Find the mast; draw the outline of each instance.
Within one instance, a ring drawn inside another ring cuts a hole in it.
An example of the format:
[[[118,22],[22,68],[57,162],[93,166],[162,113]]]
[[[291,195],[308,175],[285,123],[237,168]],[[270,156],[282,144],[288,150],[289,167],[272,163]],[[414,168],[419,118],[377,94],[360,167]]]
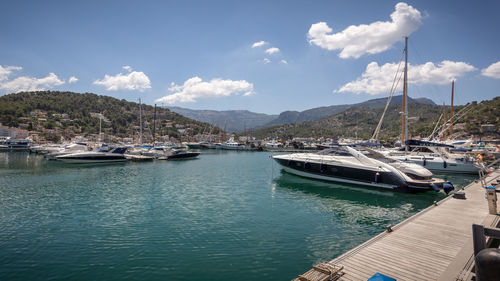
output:
[[[139,97],[139,101],[140,117],[140,144],[142,144],[142,109],[141,100]]]
[[[446,109],[444,101],[443,103],[443,112],[442,114],[444,118],[443,119],[444,121],[443,126],[446,128],[445,126],[446,126],[447,119],[446,118]],[[444,140],[446,136],[445,133],[446,135],[446,130],[444,130],[443,129],[441,137],[443,141]]]
[[[101,142],[101,131],[102,125],[101,127],[102,121],[102,113],[100,113],[99,118],[100,122],[99,120],[99,145]]]
[[[401,145],[404,145],[406,140],[408,139],[408,131],[407,112],[408,108],[407,95],[408,95],[407,90],[408,90],[407,86],[408,80],[407,76],[408,64],[408,38],[409,37],[405,36],[405,58],[404,75],[403,90],[402,103],[403,111],[402,122],[402,126]]]
[[[450,118],[450,128],[449,132],[450,138],[452,138],[453,132],[453,118],[454,114],[453,110],[454,98],[454,79],[452,82],[451,103],[451,107]]]
[[[153,144],[155,143],[155,139],[156,125],[156,103],[154,106],[153,126],[153,130],[152,134],[153,138]]]

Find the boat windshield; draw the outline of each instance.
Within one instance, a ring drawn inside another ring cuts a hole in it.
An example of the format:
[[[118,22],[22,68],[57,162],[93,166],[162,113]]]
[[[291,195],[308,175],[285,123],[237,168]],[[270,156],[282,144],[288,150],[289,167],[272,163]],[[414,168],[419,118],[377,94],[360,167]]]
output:
[[[337,156],[351,156],[353,155],[344,148],[339,146],[340,147],[335,147],[317,152],[318,155],[322,155]]]

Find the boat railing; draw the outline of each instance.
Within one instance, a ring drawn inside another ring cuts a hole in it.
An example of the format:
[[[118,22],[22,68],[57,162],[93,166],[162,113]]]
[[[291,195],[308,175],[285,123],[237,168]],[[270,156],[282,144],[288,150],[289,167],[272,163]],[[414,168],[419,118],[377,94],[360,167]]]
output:
[[[482,168],[479,171],[479,179],[481,183],[483,188],[485,188],[487,187],[486,178],[488,174],[494,166],[498,165],[500,163],[500,159],[498,159],[493,162],[487,165],[482,164]],[[494,180],[500,176],[500,174],[493,179]]]

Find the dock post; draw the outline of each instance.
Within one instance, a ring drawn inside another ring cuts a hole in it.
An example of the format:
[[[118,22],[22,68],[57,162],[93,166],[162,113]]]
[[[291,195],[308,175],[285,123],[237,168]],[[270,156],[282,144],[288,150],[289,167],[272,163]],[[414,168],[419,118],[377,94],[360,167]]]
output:
[[[484,233],[484,227],[481,225],[473,224],[472,227],[472,232],[474,256],[476,256],[482,249],[486,248],[486,239]]]
[[[489,213],[489,214],[493,215],[497,215],[497,197],[495,187],[491,186],[488,186],[486,189],[486,195],[488,203]]]

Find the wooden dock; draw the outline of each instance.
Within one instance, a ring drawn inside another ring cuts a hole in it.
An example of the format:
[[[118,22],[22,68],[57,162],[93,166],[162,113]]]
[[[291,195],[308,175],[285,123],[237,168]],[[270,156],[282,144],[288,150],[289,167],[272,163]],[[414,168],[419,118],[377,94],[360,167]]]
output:
[[[488,204],[485,198],[485,191],[479,180],[467,186],[463,191],[467,199],[457,199],[450,196],[392,227],[392,231],[386,231],[376,236],[355,248],[328,262],[328,264],[343,268],[342,273],[333,278],[327,278],[322,280],[367,280],[377,272],[399,280],[468,280],[470,276],[470,269],[473,264],[472,235],[472,224],[482,224],[487,227],[497,227],[500,216],[488,214]],[[486,177],[486,182],[489,186],[500,178],[500,171],[498,169]],[[315,269],[312,269],[301,276],[296,280],[311,280],[302,277]]]

